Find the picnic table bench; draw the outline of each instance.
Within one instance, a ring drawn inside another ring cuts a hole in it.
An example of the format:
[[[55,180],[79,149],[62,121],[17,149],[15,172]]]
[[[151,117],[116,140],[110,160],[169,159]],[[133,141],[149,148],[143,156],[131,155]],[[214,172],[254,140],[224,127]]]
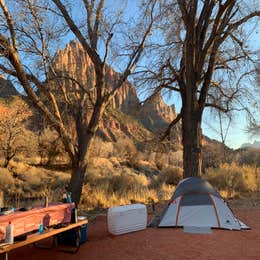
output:
[[[26,240],[22,241],[15,242],[12,244],[0,244],[0,256],[5,256],[4,260],[8,260],[8,253],[13,250],[30,244],[34,244],[38,242],[48,238],[53,237],[55,238],[57,235],[67,231],[70,230],[74,229],[79,231],[82,226],[87,224],[89,222],[86,220],[82,220],[75,223],[69,224],[68,224],[59,228],[54,228],[52,227],[47,230],[45,230],[42,234],[36,233],[31,234],[27,236]],[[77,243],[76,245],[76,249],[75,253],[79,248],[81,243]],[[80,232],[77,233],[80,234]]]

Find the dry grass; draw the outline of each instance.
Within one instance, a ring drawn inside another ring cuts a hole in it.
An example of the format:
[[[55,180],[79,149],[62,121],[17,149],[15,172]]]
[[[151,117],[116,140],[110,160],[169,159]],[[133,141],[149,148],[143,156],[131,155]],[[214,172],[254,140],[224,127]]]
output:
[[[173,187],[164,183],[162,184],[158,182],[157,185],[151,185],[152,179],[148,177],[143,174],[139,174],[134,171],[130,168],[124,167],[120,168],[113,172],[109,171],[104,171],[104,169],[97,174],[90,170],[87,180],[87,184],[84,186],[81,201],[81,208],[86,208],[90,209],[97,208],[106,208],[117,205],[122,205],[136,202],[145,203],[149,203],[152,201],[156,202],[162,199],[169,199],[173,191]]]
[[[88,181],[83,190],[81,205],[86,208],[106,208],[117,205],[121,205],[136,202],[147,203],[167,200],[171,197],[175,187],[182,177],[182,168],[169,166],[162,170],[159,175],[150,176],[146,176],[135,171],[131,168],[117,168],[116,171],[110,168],[107,172],[103,167],[102,171],[95,169],[98,173],[90,172],[91,177],[88,178]],[[211,184],[218,190],[224,198],[243,197],[245,193],[251,193],[259,191],[259,184],[260,180],[259,173],[259,169],[251,166],[239,166],[233,163],[234,164],[222,164],[218,169],[209,168],[204,178],[208,179]]]
[[[162,201],[167,200],[171,197],[175,187],[182,177],[182,168],[174,166],[168,163],[168,166],[161,169],[156,168],[155,163],[150,163],[140,156],[141,160],[135,160],[134,165],[122,163],[119,158],[115,157],[105,158],[93,158],[89,166],[88,172],[85,179],[85,183],[81,200],[81,207],[87,209],[102,208],[106,208],[117,205],[129,204],[134,202],[147,203]],[[37,167],[30,166],[25,163],[14,161],[11,161],[9,170],[0,168],[0,189],[4,190],[8,196],[15,196],[19,193],[21,197],[30,197],[49,195],[50,199],[55,201],[60,200],[65,187],[69,181],[70,173],[56,171],[52,171]],[[259,191],[260,185],[260,175],[259,168],[245,165],[241,167],[234,163],[232,164],[223,164],[218,168],[208,168],[204,177],[226,198],[239,197],[243,197],[245,193],[255,192]]]
[[[159,184],[160,183],[165,183],[171,185],[177,185],[182,178],[183,174],[183,170],[181,168],[177,167],[171,167],[170,166],[165,169],[163,169],[158,177]]]
[[[61,199],[61,196],[64,191],[64,189],[70,178],[70,174],[66,173],[47,170],[42,168],[38,167],[31,166],[25,163],[13,161],[12,160],[10,166],[8,169],[4,168],[0,168],[0,188],[4,191],[7,201],[11,201],[18,196],[22,200],[26,198],[38,198],[43,196],[48,195],[50,200],[56,201]]]
[[[260,190],[260,169],[256,167],[245,165],[238,165],[234,163],[230,164],[223,164],[218,168],[211,168],[207,169],[205,177],[216,189],[221,191],[222,196],[227,197],[231,197],[238,196],[243,193],[250,192],[256,192]]]
[[[14,179],[11,172],[9,171],[5,168],[0,168],[0,189],[2,190],[6,190],[11,188],[14,184]]]

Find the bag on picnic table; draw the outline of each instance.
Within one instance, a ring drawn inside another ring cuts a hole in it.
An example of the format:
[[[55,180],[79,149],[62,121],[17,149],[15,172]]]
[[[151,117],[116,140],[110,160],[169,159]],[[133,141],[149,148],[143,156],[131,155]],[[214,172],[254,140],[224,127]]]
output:
[[[63,245],[78,246],[86,242],[87,232],[87,224],[83,224],[79,229],[74,229],[66,231],[57,235],[57,241],[59,245]]]

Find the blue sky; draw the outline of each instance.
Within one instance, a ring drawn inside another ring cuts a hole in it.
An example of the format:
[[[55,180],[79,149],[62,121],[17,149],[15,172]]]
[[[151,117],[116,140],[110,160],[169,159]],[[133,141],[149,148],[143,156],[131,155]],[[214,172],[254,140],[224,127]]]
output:
[[[252,143],[256,140],[260,140],[256,136],[252,136],[246,131],[247,127],[247,121],[246,114],[240,112],[235,114],[228,129],[226,141],[226,145],[227,145],[231,148],[236,149],[240,148],[243,143]],[[206,109],[203,114],[202,127],[203,134],[212,139],[216,140],[221,141],[220,129],[220,125],[217,117],[213,116],[210,111]],[[166,103],[170,105],[173,104],[175,105],[177,111],[179,113],[181,104],[177,98],[173,98],[170,100],[165,100]],[[223,126],[225,132],[227,128],[227,122],[224,121]]]
[[[243,113],[237,113],[235,116],[233,121],[229,129],[226,142],[229,147],[235,148],[239,148],[243,143],[248,142],[252,142],[255,140],[259,139],[259,137],[253,137],[246,133],[247,121],[246,115]],[[216,119],[209,114],[211,113],[205,112],[203,118],[203,123],[202,125],[203,129],[203,133],[209,137],[218,140],[220,140],[219,128],[219,124]],[[125,8],[126,12],[126,16],[131,17],[135,17],[137,13],[138,9],[135,7],[141,2],[137,0],[128,1],[124,0],[108,0],[107,3],[110,6],[117,8],[121,2],[126,3]],[[260,28],[258,28],[251,37],[250,42],[250,47],[256,50],[260,50]],[[180,109],[180,100],[176,99],[177,98],[173,98],[165,101],[169,104],[174,104],[178,112]],[[69,33],[65,40],[66,44],[70,40],[74,38],[73,34]],[[80,10],[81,14],[85,11],[84,10]],[[258,110],[258,120],[260,119]],[[65,45],[62,45],[61,48],[65,47]],[[260,103],[260,100],[257,101]]]
[[[256,140],[260,140],[260,136],[253,136],[247,132],[248,120],[246,113],[241,111],[239,112],[235,112],[227,132],[226,143],[228,146],[235,149],[240,148],[243,143],[252,143]],[[202,124],[203,134],[213,139],[221,141],[220,128],[219,120],[210,113],[209,109],[205,109],[204,111]],[[259,22],[257,27],[256,27],[248,40],[249,49],[255,51],[260,51],[260,33]],[[165,98],[166,103],[170,105],[174,104],[176,108],[177,112],[180,112],[181,102],[175,95],[170,99]],[[260,86],[258,86],[258,93],[255,97],[257,101],[259,108],[260,106]],[[255,110],[253,113],[259,124],[260,118],[260,111]],[[227,121],[223,121],[223,129],[226,130],[227,128]],[[249,22],[247,27],[251,29],[251,25]],[[254,84],[256,87],[256,82],[252,82],[247,84]],[[253,86],[247,85],[251,88]]]
[[[243,143],[248,142],[252,142],[257,139],[257,137],[253,137],[246,132],[247,124],[247,119],[245,114],[240,112],[240,113],[235,114],[227,135],[226,144],[232,148],[239,148]],[[203,116],[203,122],[202,126],[204,134],[213,139],[221,140],[219,128],[219,122],[206,110]],[[126,17],[131,18],[136,17],[138,12],[138,8],[137,7],[140,2],[139,0],[106,0],[106,7],[111,8],[111,7],[117,9],[123,2],[125,5],[124,9]],[[256,50],[260,50],[260,28],[254,32],[251,37],[250,42],[250,48]],[[172,98],[165,101],[169,104],[174,104],[178,112],[181,105],[180,101],[176,98]],[[68,38],[75,38],[71,33]],[[81,10],[81,12],[85,14],[85,10]],[[257,101],[260,103],[260,100]]]
[[[246,114],[242,112],[236,112],[230,126],[227,136],[226,144],[230,147],[235,149],[239,148],[242,144],[247,142],[252,143],[256,140],[260,140],[260,136],[253,136],[246,131],[248,122]],[[214,123],[214,119],[213,119],[206,113],[204,117],[203,124],[203,130],[206,135],[217,140],[221,140],[219,133],[213,130],[209,126],[208,122],[210,121],[210,125],[214,125],[217,130],[219,126],[219,123]],[[259,25],[251,36],[249,40],[250,49],[257,51],[260,51],[260,28]],[[254,111],[254,115],[259,124],[260,118],[260,111]],[[258,94],[256,94],[258,104],[258,108],[260,105],[260,97],[259,93],[260,89],[260,86],[258,86]],[[256,82],[252,82],[256,87]]]

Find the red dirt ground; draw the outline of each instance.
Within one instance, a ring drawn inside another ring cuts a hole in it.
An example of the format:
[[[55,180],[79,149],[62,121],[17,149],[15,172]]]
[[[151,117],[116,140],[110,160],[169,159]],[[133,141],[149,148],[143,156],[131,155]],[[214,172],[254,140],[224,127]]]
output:
[[[49,250],[37,249],[32,246],[27,246],[10,253],[9,260],[71,260],[75,259],[80,260],[96,260],[101,259],[110,260],[121,259],[119,260],[142,259],[156,260],[167,259],[226,259],[260,259],[260,209],[253,208],[251,209],[235,209],[234,212],[236,216],[252,228],[251,230],[238,231],[212,230],[212,234],[185,234],[181,228],[148,228],[142,231],[130,233],[118,236],[110,235],[107,230],[106,216],[99,216],[88,225],[88,229],[87,242],[82,245],[78,253],[74,255],[60,252],[54,249]]]

